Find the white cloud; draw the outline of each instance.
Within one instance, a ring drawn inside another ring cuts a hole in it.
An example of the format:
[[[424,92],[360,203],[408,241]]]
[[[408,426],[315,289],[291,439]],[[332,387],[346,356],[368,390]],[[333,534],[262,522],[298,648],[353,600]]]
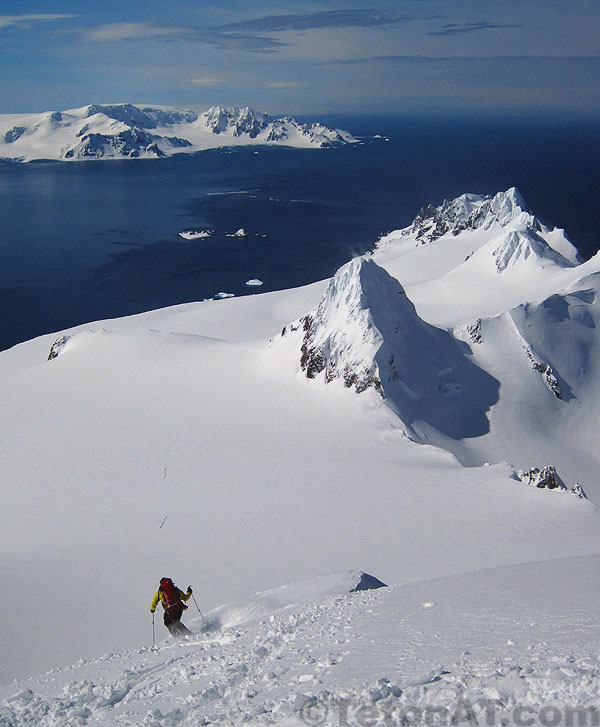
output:
[[[222,49],[226,48],[252,52],[270,52],[285,45],[281,42],[270,38],[243,34],[226,33],[220,28],[206,29],[186,26],[156,25],[150,22],[121,22],[99,26],[84,33],[87,40],[97,42],[112,42],[128,40],[143,40],[154,39],[168,41],[186,40],[208,44]]]
[[[182,79],[184,83],[189,83],[202,86],[213,86],[222,84],[224,81],[218,78],[185,78],[187,79]]]
[[[110,41],[137,40],[155,38],[174,38],[193,37],[196,33],[195,29],[190,28],[167,26],[156,26],[147,22],[122,22],[104,25],[93,29],[86,33],[88,39],[94,41],[103,42]]]
[[[61,20],[79,17],[81,16],[74,14],[25,14],[23,15],[0,15],[0,28],[27,26],[30,22],[37,21]]]

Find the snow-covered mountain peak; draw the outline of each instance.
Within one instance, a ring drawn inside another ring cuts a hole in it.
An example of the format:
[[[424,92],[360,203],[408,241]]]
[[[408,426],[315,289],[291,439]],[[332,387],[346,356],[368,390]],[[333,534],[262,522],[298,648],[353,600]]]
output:
[[[295,322],[285,327],[271,347],[276,351],[286,347],[299,362],[299,369],[310,379],[320,379],[326,384],[340,379],[345,386],[361,393],[371,388],[380,394],[397,414],[412,438],[421,440],[420,433],[431,428],[453,438],[471,437],[487,431],[486,411],[497,398],[498,385],[494,379],[469,361],[460,345],[448,332],[427,323],[420,318],[400,283],[370,257],[360,257],[352,260],[337,271],[315,309]]]
[[[215,104],[200,116],[201,122],[214,133],[218,134],[230,132],[235,136],[240,136],[245,133],[251,138],[256,138],[260,132],[266,128],[270,122],[266,114],[259,113],[247,107],[241,108],[235,107],[223,107]]]
[[[359,393],[371,387],[383,395],[382,379],[391,378],[394,358],[391,354],[384,363],[378,354],[385,346],[387,335],[399,334],[399,320],[416,319],[416,312],[400,284],[371,259],[359,256],[340,268],[330,282],[316,309],[282,331],[282,337],[297,331],[303,331],[300,366],[308,378],[315,378],[323,372],[325,383],[341,378],[348,388],[353,387]]]
[[[510,228],[491,240],[487,247],[491,247],[493,256],[497,271],[501,273],[507,270],[514,270],[527,261],[533,262],[537,261],[538,265],[554,264],[560,267],[572,267],[573,263],[568,260],[549,246],[547,242],[538,234],[527,226],[514,228]]]
[[[511,187],[507,191],[498,193],[489,200],[489,208],[483,226],[487,229],[495,220],[502,228],[514,221],[525,222],[535,228],[540,226],[528,207],[522,195],[516,187]],[[487,199],[481,206],[481,211],[485,211]]]
[[[527,208],[520,193],[515,187],[491,196],[464,194],[437,207],[426,207],[411,226],[390,232],[378,241],[372,257],[402,282],[421,317],[431,323],[453,328],[459,320],[462,326],[480,317],[493,316],[524,302],[540,300],[586,272],[576,270],[584,261],[561,228],[549,229]]]
[[[513,187],[492,196],[466,193],[450,201],[446,200],[438,207],[427,205],[423,207],[410,225],[399,232],[404,237],[411,237],[418,244],[430,243],[447,234],[455,236],[466,230],[489,229],[495,226],[499,229],[514,223],[531,228],[536,231],[542,231],[543,227],[527,206],[518,188]],[[398,233],[392,233],[380,240],[377,247],[382,247],[389,243],[391,237],[397,238]]]

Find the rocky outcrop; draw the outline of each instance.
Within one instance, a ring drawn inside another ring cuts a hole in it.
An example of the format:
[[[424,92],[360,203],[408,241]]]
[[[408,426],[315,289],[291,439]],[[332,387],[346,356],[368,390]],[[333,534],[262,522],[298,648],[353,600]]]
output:
[[[65,335],[60,337],[52,344],[47,360],[50,361],[58,357],[71,337],[70,335]]]
[[[355,587],[350,590],[350,593],[363,591],[366,590],[372,590],[387,587],[387,585],[375,577],[367,573],[361,572],[360,575],[360,579],[358,583]]]
[[[523,343],[523,348],[531,363],[533,369],[541,374],[543,381],[556,398],[563,399],[563,394],[558,380],[550,364],[537,360],[530,347],[525,343]]]
[[[580,484],[576,483],[571,489],[567,488],[562,480],[558,475],[554,465],[548,465],[541,468],[537,467],[533,467],[528,470],[525,470],[516,472],[516,477],[523,482],[540,489],[546,489],[572,493],[581,499],[587,499],[584,491]]]
[[[466,331],[470,339],[471,343],[478,344],[482,343],[481,319],[477,319],[471,323],[466,325]]]
[[[26,132],[26,128],[22,126],[13,126],[9,131],[4,134],[4,139],[5,143],[9,144],[13,143],[17,140]]]
[[[520,480],[525,483],[541,489],[557,489],[566,491],[566,487],[562,483],[562,481],[558,480],[555,468],[552,464],[541,468],[533,467],[529,470],[521,471],[517,473]]]

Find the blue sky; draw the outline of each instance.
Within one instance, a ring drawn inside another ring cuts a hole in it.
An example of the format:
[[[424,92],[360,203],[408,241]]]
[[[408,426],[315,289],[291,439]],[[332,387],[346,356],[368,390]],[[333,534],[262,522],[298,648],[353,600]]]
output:
[[[450,112],[554,114],[596,118],[600,112],[600,13],[598,0],[337,0],[317,2],[294,0],[159,0],[0,0],[0,113],[71,108],[91,103],[128,102],[182,105],[200,109],[214,103],[248,105],[274,113],[437,113]]]

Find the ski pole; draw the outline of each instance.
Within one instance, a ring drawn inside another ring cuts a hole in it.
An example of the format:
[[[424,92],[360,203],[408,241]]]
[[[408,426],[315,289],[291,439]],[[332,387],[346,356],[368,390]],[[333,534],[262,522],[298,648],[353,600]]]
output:
[[[153,644],[153,648],[155,648],[155,622],[154,611],[152,614],[152,624]]]
[[[192,592],[192,598],[202,618],[203,624],[205,621],[204,617],[203,615],[194,596]]]

